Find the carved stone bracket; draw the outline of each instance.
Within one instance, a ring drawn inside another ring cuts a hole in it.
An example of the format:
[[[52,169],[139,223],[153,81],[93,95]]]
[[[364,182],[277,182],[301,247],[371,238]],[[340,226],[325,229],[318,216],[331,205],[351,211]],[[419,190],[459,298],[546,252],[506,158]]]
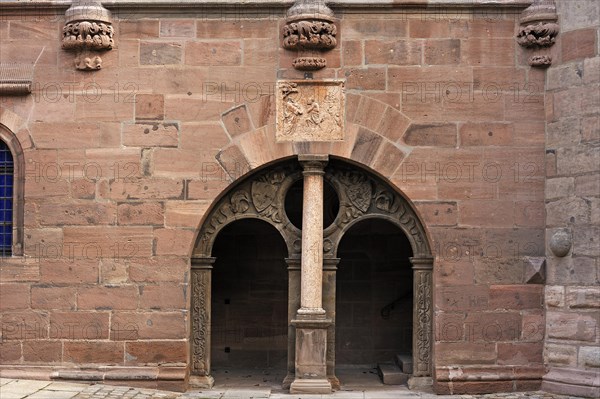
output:
[[[72,51],[76,53],[75,63],[76,69],[89,71],[101,69],[102,65],[102,60],[99,55],[94,53],[104,51],[111,50],[114,45],[114,31],[111,21],[111,13],[100,4],[100,2],[92,0],[83,0],[78,2],[74,2],[66,12],[66,21],[63,31],[62,48],[67,51]]]
[[[543,49],[553,46],[559,31],[558,18],[555,5],[553,0],[537,0],[522,13],[520,21],[521,26],[517,35],[517,41],[519,45],[533,50],[534,54],[529,59],[529,65],[535,67],[549,67],[552,62],[551,55],[538,53]]]
[[[323,0],[297,0],[295,4],[288,10],[286,23],[283,28],[283,47],[288,50],[297,51],[300,55],[292,61],[295,69],[307,71],[318,70],[326,67],[327,64],[326,59],[321,56],[322,52],[330,50],[336,47],[337,43],[337,29],[333,16],[333,12],[325,4]]]

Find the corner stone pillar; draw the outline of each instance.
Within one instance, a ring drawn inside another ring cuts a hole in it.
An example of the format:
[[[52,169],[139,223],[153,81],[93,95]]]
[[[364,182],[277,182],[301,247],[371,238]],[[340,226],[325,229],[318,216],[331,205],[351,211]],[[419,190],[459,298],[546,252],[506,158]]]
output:
[[[204,258],[192,258],[191,272],[192,290],[192,303],[191,314],[193,327],[192,346],[192,372],[190,378],[190,385],[194,387],[203,388],[211,388],[214,384],[214,378],[210,375],[211,323],[211,280],[212,266],[217,258],[206,257]]]
[[[337,265],[341,262],[339,258],[324,259],[323,274],[323,306],[331,323],[327,331],[327,354],[326,358],[327,366],[327,377],[335,391],[340,389],[340,382],[335,373],[335,329],[336,307],[336,281]]]
[[[290,394],[303,393],[326,394],[331,393],[332,387],[327,377],[327,334],[331,321],[327,319],[322,304],[323,274],[323,182],[324,168],[328,161],[328,155],[300,155],[299,160],[304,170],[303,174],[304,178],[301,266],[301,288],[300,307],[297,312],[296,319],[291,322],[296,328],[295,367],[295,378],[290,387]]]
[[[431,360],[432,350],[432,284],[433,258],[410,258],[413,271],[413,293],[414,291],[413,325],[415,330],[413,334],[413,377],[428,377],[432,375],[432,364]]]

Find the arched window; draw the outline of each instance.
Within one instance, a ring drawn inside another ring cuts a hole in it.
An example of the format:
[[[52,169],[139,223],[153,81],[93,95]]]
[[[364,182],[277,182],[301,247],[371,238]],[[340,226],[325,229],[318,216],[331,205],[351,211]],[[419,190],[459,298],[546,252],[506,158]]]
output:
[[[0,141],[0,256],[4,257],[12,255],[13,239],[13,215],[14,181],[14,163],[11,151],[4,141]]]

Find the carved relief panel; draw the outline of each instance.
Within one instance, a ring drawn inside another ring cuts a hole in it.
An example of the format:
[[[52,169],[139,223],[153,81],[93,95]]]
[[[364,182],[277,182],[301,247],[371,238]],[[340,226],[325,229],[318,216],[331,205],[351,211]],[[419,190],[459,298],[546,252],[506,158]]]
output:
[[[319,81],[303,80],[295,81],[278,81],[276,91],[276,141],[336,141],[343,140],[344,136],[345,106],[345,91],[344,80],[325,80]]]

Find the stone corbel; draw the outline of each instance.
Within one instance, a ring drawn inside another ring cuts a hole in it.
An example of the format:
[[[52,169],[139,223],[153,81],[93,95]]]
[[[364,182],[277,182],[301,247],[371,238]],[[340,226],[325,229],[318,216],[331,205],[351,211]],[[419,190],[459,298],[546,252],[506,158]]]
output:
[[[82,0],[78,2],[74,2],[66,12],[66,21],[63,31],[62,48],[67,51],[71,51],[76,54],[75,63],[75,67],[79,70],[90,71],[102,69],[102,59],[97,53],[112,50],[114,43],[114,29],[111,22],[111,15],[110,11],[103,7],[100,2],[92,0]]]
[[[288,10],[287,15],[286,23],[283,28],[283,47],[287,50],[298,52],[298,56],[293,61],[293,67],[298,70],[309,71],[319,70],[327,66],[327,61],[322,55],[323,52],[328,51],[336,47],[337,43],[337,30],[332,10],[325,4],[323,0],[297,0],[295,4]]]
[[[543,53],[543,49],[548,48],[554,45],[559,31],[558,18],[555,5],[554,0],[537,0],[521,14],[520,22],[521,26],[517,35],[517,40],[518,44],[526,48],[533,50],[533,54],[529,57],[529,66],[545,68],[552,64],[552,56]]]

